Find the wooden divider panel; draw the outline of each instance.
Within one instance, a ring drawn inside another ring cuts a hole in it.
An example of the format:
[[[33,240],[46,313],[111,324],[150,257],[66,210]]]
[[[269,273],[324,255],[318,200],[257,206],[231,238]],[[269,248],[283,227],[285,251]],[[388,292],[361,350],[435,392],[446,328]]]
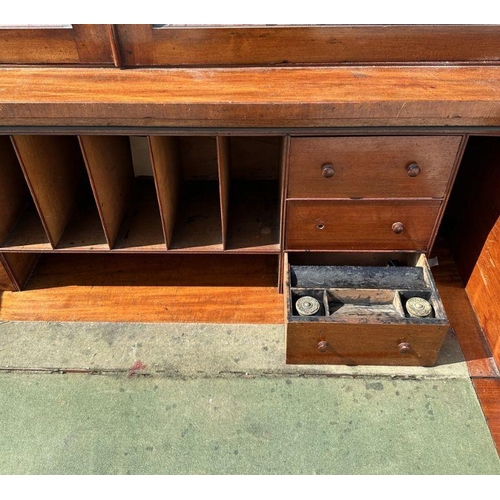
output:
[[[16,291],[15,285],[10,275],[7,270],[7,265],[3,259],[3,254],[0,254],[0,291]]]
[[[5,272],[9,277],[12,287],[6,289],[14,291],[21,291],[28,280],[39,258],[40,254],[36,253],[2,253],[0,256],[0,269],[3,265]],[[0,276],[0,291],[2,288],[2,276]]]
[[[24,180],[22,172],[14,150],[8,136],[0,136],[0,244],[3,242],[15,224],[22,212],[28,199],[29,193],[27,186]]]
[[[217,150],[219,174],[219,184],[220,194],[221,214],[223,247],[226,248],[229,209],[230,189],[230,158],[229,141],[228,137],[219,136],[217,139]]]
[[[161,136],[150,136],[149,139],[151,158],[161,215],[163,230],[167,247],[169,247],[172,240],[173,232],[182,189],[183,176],[179,148],[177,138]]]
[[[52,247],[56,247],[77,205],[77,192],[83,169],[82,160],[77,141],[75,137],[67,136],[13,136],[12,140],[37,209]]]
[[[134,178],[134,174],[129,139],[124,136],[80,136],[79,139],[102,224],[108,245],[111,249],[114,244],[131,197]]]

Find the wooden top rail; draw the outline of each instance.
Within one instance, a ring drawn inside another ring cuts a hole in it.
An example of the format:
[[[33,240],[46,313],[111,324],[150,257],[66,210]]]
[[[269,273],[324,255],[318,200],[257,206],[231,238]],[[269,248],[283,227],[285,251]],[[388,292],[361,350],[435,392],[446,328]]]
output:
[[[153,126],[176,127],[331,127],[354,126],[500,126],[500,66],[467,66],[455,67],[431,66],[363,67],[340,67],[179,69],[142,69],[124,70],[101,68],[0,68],[0,118],[2,126]]]

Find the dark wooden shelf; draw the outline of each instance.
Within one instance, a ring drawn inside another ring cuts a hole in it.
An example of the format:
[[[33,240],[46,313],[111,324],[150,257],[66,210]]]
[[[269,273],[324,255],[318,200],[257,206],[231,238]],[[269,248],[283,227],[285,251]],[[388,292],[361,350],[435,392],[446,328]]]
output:
[[[279,196],[280,190],[278,181],[268,180],[249,180],[247,181],[233,181],[231,185],[227,243],[226,247],[227,251],[249,251],[257,253],[279,253],[280,249],[279,236]]]
[[[217,181],[186,181],[183,186],[183,195],[179,206],[171,244],[169,250],[173,251],[198,252],[217,252],[223,250],[219,187]]]

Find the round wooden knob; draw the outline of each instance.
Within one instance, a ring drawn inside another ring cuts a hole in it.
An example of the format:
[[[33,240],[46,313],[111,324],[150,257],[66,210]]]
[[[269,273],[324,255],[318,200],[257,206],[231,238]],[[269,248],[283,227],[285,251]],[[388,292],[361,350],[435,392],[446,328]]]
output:
[[[404,226],[402,222],[396,222],[392,225],[392,229],[395,234],[401,234],[404,230]]]
[[[419,175],[421,170],[417,163],[411,163],[406,168],[408,176],[413,177],[415,177]]]
[[[398,346],[399,353],[402,354],[406,354],[410,352],[411,348],[410,344],[407,342],[401,342]]]
[[[326,341],[321,341],[319,342],[317,347],[319,352],[326,352],[328,348],[328,342]]]
[[[333,165],[329,164],[327,164],[322,166],[322,176],[326,178],[330,178],[333,177],[334,173],[335,173]]]

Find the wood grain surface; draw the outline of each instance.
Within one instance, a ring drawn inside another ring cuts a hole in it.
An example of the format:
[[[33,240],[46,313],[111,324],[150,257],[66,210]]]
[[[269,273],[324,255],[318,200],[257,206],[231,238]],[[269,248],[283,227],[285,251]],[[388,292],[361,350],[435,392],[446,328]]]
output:
[[[125,213],[129,204],[134,180],[134,173],[129,139],[124,136],[85,136],[81,135],[79,140],[90,181],[106,238],[109,248],[113,247]]]
[[[218,176],[219,184],[220,204],[221,218],[222,244],[225,250],[227,245],[228,227],[229,209],[231,190],[230,188],[231,182],[230,159],[229,154],[229,138],[224,136],[218,136],[217,139]]]
[[[5,271],[10,275],[11,282],[15,291],[21,291],[26,283],[29,279],[34,268],[39,258],[39,254],[27,253],[20,253],[14,254],[0,254],[0,261],[3,263]]]
[[[290,154],[288,198],[401,198],[418,197],[443,198],[454,166],[456,157],[462,136],[437,137],[350,137],[328,138],[292,138]],[[332,165],[335,174],[329,178],[322,177],[322,167],[327,164]],[[421,172],[415,177],[408,176],[407,167],[411,164],[417,164]]]
[[[231,185],[227,244],[227,250],[258,252],[280,252],[280,246],[280,196],[280,186],[276,180],[234,180]]]
[[[445,216],[444,228],[448,236],[454,256],[471,302],[491,347],[496,362],[500,365],[500,198],[500,137],[470,137]]]
[[[473,381],[474,386],[485,416],[493,439],[496,445],[498,453],[500,454],[500,379],[497,378],[493,379],[474,378]]]
[[[440,205],[440,201],[417,201],[413,200],[395,201],[380,200],[376,201],[357,200],[331,201],[327,200],[313,201],[292,200],[287,202],[286,239],[286,248],[294,250],[409,250],[427,251]],[[404,225],[402,234],[396,234],[391,227],[398,222]]]
[[[223,251],[223,243],[220,206],[219,185],[217,181],[186,181],[184,185],[175,223],[172,239],[169,250],[173,251],[178,250],[183,251],[206,252]]]
[[[278,256],[272,255],[149,255],[98,255],[46,255],[42,257],[26,289],[22,293],[4,292],[0,302],[0,320],[105,321],[180,322],[238,323],[267,323],[278,324],[283,322],[282,295],[277,293]]]
[[[338,364],[357,365],[362,364],[375,365],[430,366],[434,365],[438,354],[449,328],[447,325],[426,326],[389,324],[385,325],[361,324],[336,324],[331,328],[319,323],[288,323],[287,328],[287,363],[296,364]],[[401,354],[398,349],[398,345],[402,342],[410,343],[411,349],[408,354]],[[326,352],[320,352],[317,345],[321,340],[329,343]]]
[[[206,65],[325,64],[338,63],[369,62],[498,61],[500,52],[500,28],[496,26],[297,26],[186,26],[165,25],[159,28],[148,25],[116,25],[124,64],[130,66],[171,65],[175,66]]]
[[[169,247],[171,242],[180,198],[182,194],[183,175],[177,138],[165,136],[157,137],[153,136],[148,138],[156,188],[165,240],[167,247]]]
[[[67,125],[229,127],[308,127],[361,126],[500,125],[500,66],[436,67],[435,66],[373,67],[186,69],[141,69],[124,71],[102,68],[0,68],[0,97],[2,125],[6,126],[19,125]]]
[[[26,27],[21,29],[4,27],[0,30],[0,64],[76,64],[113,65],[111,45],[106,25],[100,24],[73,24],[66,27]]]
[[[39,215],[52,247],[56,247],[77,205],[80,185],[84,175],[84,167],[80,149],[76,137],[64,136],[50,136],[21,135],[12,137],[13,143]]]
[[[51,251],[53,250],[34,204],[30,202],[4,243],[2,248],[8,251],[19,252],[17,251],[26,252]]]
[[[8,136],[0,136],[0,244],[2,244],[16,223],[20,216],[28,201],[29,195],[29,191],[23,176],[23,174],[11,142]]]
[[[430,257],[437,257],[439,264],[431,269],[438,287],[442,302],[452,327],[458,339],[468,366],[469,371],[472,377],[480,377],[499,376],[490,348],[473,309],[456,265],[449,248],[444,238],[439,237]]]
[[[7,270],[6,264],[1,255],[0,256],[0,291],[14,291],[16,288]]]
[[[490,233],[472,273],[466,287],[468,295],[476,313],[478,319],[485,333],[497,364],[500,366],[500,217]]]

